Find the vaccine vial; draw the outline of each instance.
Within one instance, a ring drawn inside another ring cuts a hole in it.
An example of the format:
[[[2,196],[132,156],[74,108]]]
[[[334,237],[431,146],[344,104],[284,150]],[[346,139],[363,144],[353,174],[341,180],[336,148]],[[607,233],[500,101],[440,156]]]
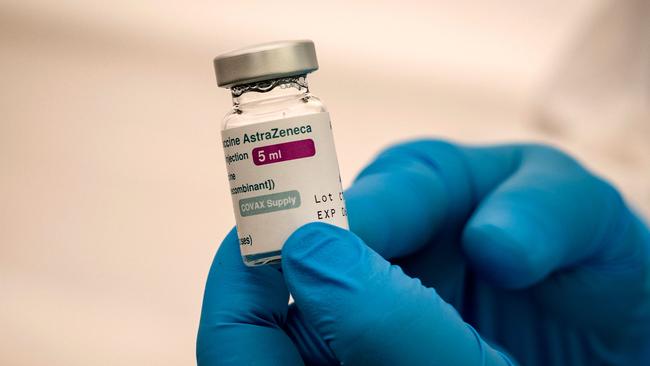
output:
[[[214,59],[218,86],[229,89],[232,95],[233,108],[223,119],[221,135],[241,252],[245,265],[252,266],[280,263],[282,245],[294,230],[309,222],[324,222],[348,229],[348,225],[338,164],[333,139],[330,117],[324,104],[309,92],[306,75],[318,69],[314,43],[308,40],[267,43],[233,51],[220,55]]]

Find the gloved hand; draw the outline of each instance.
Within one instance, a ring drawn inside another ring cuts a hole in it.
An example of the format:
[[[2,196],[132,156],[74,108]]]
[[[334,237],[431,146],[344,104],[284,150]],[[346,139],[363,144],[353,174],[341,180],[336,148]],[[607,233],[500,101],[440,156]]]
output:
[[[525,365],[650,365],[650,235],[646,226],[630,211],[616,190],[558,151],[542,146],[461,147],[438,141],[418,141],[389,148],[361,173],[346,195],[351,232],[321,223],[307,224],[290,236],[283,249],[282,272],[272,267],[247,268],[242,262],[234,229],[227,236],[216,255],[207,282],[197,344],[197,358],[200,365],[330,365],[506,365],[518,363]],[[296,303],[287,305],[290,290]]]

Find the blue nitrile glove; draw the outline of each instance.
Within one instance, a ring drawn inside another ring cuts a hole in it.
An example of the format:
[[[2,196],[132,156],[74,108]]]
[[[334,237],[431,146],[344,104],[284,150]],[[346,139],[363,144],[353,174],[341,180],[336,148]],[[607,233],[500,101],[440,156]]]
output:
[[[234,230],[226,237],[216,256],[208,277],[197,343],[197,358],[200,365],[291,365],[312,364],[379,365],[567,365],[650,365],[650,235],[646,226],[626,207],[620,195],[608,184],[592,175],[564,154],[543,146],[460,147],[437,141],[418,141],[389,148],[364,170],[346,194],[352,233],[326,224],[308,224],[296,231],[283,247],[282,272],[272,267],[247,268],[242,262]],[[290,290],[296,303],[287,305]]]

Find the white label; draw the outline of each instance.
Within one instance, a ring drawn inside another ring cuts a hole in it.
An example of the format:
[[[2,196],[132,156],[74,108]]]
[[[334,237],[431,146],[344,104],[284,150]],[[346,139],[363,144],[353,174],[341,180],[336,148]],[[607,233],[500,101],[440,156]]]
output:
[[[299,227],[310,222],[324,222],[348,229],[348,225],[338,165],[328,113],[324,112],[223,130],[222,137],[226,163],[242,256],[249,261],[280,256],[280,251],[287,238]]]

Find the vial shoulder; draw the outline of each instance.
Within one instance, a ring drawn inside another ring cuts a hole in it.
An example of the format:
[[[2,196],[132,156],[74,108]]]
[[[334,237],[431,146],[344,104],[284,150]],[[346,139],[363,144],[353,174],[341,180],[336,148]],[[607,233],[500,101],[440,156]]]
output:
[[[273,106],[264,105],[256,106],[250,106],[243,108],[234,107],[224,116],[221,126],[222,130],[260,123],[286,118],[294,117],[324,112],[327,112],[327,108],[319,98],[314,96],[307,97]]]

